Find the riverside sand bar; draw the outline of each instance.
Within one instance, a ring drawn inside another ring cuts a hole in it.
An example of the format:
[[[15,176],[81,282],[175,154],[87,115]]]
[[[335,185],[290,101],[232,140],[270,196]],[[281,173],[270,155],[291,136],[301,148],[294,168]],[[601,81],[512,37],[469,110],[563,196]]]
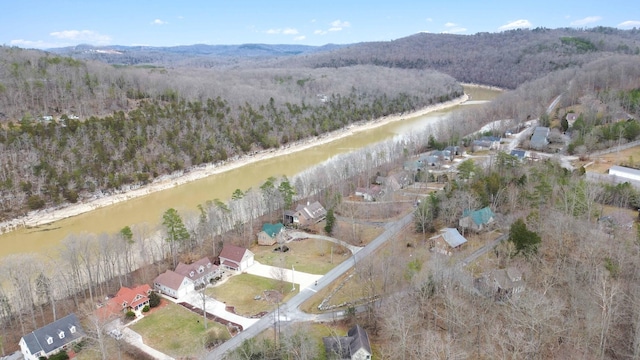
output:
[[[179,176],[171,177],[125,193],[108,196],[54,210],[43,210],[14,221],[18,226],[27,225],[22,228],[0,235],[0,257],[13,253],[34,252],[46,252],[70,234],[87,232],[94,233],[115,233],[125,226],[146,223],[151,229],[161,222],[162,213],[172,206],[183,214],[195,210],[197,205],[216,198],[227,200],[235,189],[245,190],[251,187],[257,187],[269,176],[292,176],[333,156],[385,140],[398,134],[421,129],[442,119],[451,109],[468,99],[464,96],[448,103],[438,104],[403,116],[390,116],[338,131],[275,150],[267,151],[250,156],[245,156],[220,166],[211,165],[194,169]],[[498,95],[499,91],[475,87],[465,87],[465,91],[474,100],[489,100]]]

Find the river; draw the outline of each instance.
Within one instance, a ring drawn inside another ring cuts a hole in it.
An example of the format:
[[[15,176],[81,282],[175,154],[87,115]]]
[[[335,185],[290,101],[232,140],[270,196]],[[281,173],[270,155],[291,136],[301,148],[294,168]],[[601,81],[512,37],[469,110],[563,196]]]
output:
[[[198,205],[217,198],[223,200],[228,200],[235,189],[245,190],[252,187],[259,187],[269,176],[280,177],[284,175],[291,177],[336,155],[354,150],[414,131],[423,130],[426,125],[449,114],[461,106],[457,106],[441,111],[433,112],[426,115],[394,122],[368,130],[354,133],[353,135],[307,149],[257,162],[169,189],[157,192],[98,209],[76,216],[33,228],[24,228],[0,235],[0,257],[15,253],[38,252],[44,254],[53,253],[56,246],[67,236],[74,233],[114,233],[126,226],[146,223],[153,227],[161,222],[162,214],[169,208],[174,208],[182,214],[196,211]],[[492,100],[501,92],[478,87],[465,87],[465,92],[475,101]]]

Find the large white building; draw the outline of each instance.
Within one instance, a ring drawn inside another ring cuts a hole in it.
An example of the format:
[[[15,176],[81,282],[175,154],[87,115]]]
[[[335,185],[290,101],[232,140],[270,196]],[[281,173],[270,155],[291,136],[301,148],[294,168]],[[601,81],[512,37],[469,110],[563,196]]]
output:
[[[640,181],[640,170],[635,169],[616,165],[617,166],[612,166],[609,170],[609,175],[615,176],[626,179],[636,181]]]

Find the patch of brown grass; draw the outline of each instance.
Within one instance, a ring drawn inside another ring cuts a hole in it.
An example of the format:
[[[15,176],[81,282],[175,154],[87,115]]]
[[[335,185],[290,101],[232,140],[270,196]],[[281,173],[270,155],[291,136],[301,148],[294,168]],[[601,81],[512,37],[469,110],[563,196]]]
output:
[[[272,250],[278,245],[268,246],[256,246],[251,249],[255,256],[255,260],[263,264],[268,265],[282,267],[290,269],[293,265],[297,271],[321,275],[325,274],[350,256],[350,252],[342,246],[325,240],[315,239],[307,239],[303,240],[290,242],[286,244],[290,249],[287,253],[275,252]],[[333,250],[333,257],[330,255]]]
[[[579,163],[579,166],[583,166],[590,163],[590,165],[586,167],[586,170],[598,173],[607,173],[610,167],[615,165],[632,166],[640,166],[640,146],[620,151],[602,155],[596,157],[592,157],[587,161]]]
[[[241,274],[232,277],[223,284],[206,290],[206,294],[228,305],[234,307],[237,314],[245,316],[252,316],[264,311],[270,311],[274,309],[276,304],[265,300],[265,291],[275,291],[280,292],[283,296],[283,301],[286,301],[300,291],[298,286],[295,291],[291,291],[292,287],[290,283],[248,274]],[[256,300],[257,296],[261,299]]]

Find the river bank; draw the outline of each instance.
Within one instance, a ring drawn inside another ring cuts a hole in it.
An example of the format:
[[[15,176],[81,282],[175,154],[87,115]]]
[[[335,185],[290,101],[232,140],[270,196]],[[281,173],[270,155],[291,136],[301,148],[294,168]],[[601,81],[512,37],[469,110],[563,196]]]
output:
[[[82,214],[97,209],[172,188],[216,174],[221,173],[263,160],[292,153],[335,141],[359,132],[368,130],[394,122],[407,119],[423,116],[429,113],[438,111],[464,103],[469,98],[466,94],[458,98],[447,102],[429,106],[411,113],[392,115],[369,121],[363,121],[333,132],[287,145],[277,149],[266,150],[229,159],[225,162],[196,167],[183,171],[159,177],[149,184],[137,188],[124,190],[118,193],[99,196],[74,204],[66,204],[56,208],[52,208],[31,212],[25,216],[8,221],[0,223],[0,234],[9,232],[22,227],[30,228],[53,223],[60,220]]]

